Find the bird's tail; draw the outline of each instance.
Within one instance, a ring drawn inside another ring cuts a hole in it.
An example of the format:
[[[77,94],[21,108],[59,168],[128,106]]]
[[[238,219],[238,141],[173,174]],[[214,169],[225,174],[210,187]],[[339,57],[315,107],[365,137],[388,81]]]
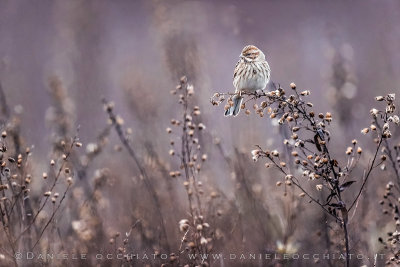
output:
[[[238,115],[240,111],[243,98],[242,96],[236,95],[232,98],[233,104],[230,108],[226,110],[224,115],[227,116],[236,116]]]

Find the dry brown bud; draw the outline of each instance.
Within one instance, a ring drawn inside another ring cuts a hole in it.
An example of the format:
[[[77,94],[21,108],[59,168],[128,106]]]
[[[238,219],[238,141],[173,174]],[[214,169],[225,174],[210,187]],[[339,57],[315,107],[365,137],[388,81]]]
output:
[[[367,134],[369,132],[369,128],[365,128],[361,130],[362,135],[363,134]]]

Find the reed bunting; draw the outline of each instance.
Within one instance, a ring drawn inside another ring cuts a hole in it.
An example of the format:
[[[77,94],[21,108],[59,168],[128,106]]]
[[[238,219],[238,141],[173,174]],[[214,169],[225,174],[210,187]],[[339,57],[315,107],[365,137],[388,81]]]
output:
[[[243,98],[241,95],[243,93],[241,92],[254,93],[265,88],[270,79],[270,68],[268,63],[265,59],[264,53],[259,49],[253,45],[249,45],[244,47],[241,53],[240,58],[236,65],[234,72],[233,79],[233,84],[236,90],[235,92],[236,94],[232,99],[233,104],[225,111],[225,116],[237,116],[240,111]]]

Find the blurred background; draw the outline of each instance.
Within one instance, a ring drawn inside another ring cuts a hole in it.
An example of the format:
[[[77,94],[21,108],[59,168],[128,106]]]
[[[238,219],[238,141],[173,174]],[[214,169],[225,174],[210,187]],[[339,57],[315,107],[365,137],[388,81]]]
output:
[[[25,146],[33,146],[32,162],[38,166],[36,173],[42,173],[52,152],[54,109],[58,102],[54,94],[54,80],[61,84],[65,110],[68,115],[70,136],[74,134],[76,127],[80,125],[79,138],[86,147],[108,123],[101,101],[102,97],[115,102],[115,111],[124,118],[124,126],[132,128],[132,142],[141,157],[145,158],[149,152],[149,143],[168,171],[179,166],[179,162],[168,155],[170,138],[165,131],[172,119],[180,115],[176,97],[171,96],[170,91],[176,87],[182,74],[187,76],[195,91],[194,101],[201,109],[201,120],[208,127],[202,145],[209,158],[202,178],[214,188],[218,188],[229,199],[234,199],[237,186],[233,167],[226,163],[215,143],[221,143],[226,154],[233,158],[238,152],[251,170],[246,170],[247,179],[261,208],[276,217],[282,229],[287,226],[287,211],[296,207],[287,207],[282,190],[275,194],[270,192],[279,177],[265,170],[262,163],[253,163],[249,151],[257,144],[267,147],[281,149],[282,139],[276,138],[279,129],[272,126],[269,119],[242,114],[235,118],[224,118],[223,106],[213,107],[209,98],[216,92],[234,91],[232,83],[233,70],[244,45],[254,44],[264,52],[271,67],[271,80],[286,89],[292,81],[301,89],[311,91],[310,98],[318,111],[333,113],[335,119],[332,130],[334,151],[342,155],[353,138],[359,138],[360,130],[369,125],[369,111],[374,104],[374,96],[400,92],[400,2],[396,0],[322,1],[315,0],[277,1],[188,1],[174,0],[90,1],[82,0],[60,1],[0,0],[0,81],[12,113],[18,114]],[[133,219],[129,216],[117,223],[108,220],[133,212],[138,219],[140,212],[129,206],[139,199],[135,194],[137,170],[133,169],[125,151],[116,149],[119,142],[116,134],[111,134],[109,144],[88,171],[89,182],[99,168],[108,167],[113,177],[112,188],[106,191],[107,201],[101,213],[103,229],[119,231],[129,228]],[[286,243],[285,237],[278,235],[267,242],[251,231],[250,223],[242,229],[248,236],[243,242],[259,249],[272,249],[279,239]],[[370,234],[360,237],[372,252],[379,230],[375,223],[364,223]],[[295,234],[294,243],[306,247],[313,243],[310,232],[300,228]],[[167,226],[178,235],[177,222],[185,215],[186,204],[182,201],[180,210]],[[180,182],[175,182],[177,200],[186,198]],[[316,215],[311,225],[320,225],[323,220]],[[306,216],[299,216],[296,225],[303,225]],[[361,137],[367,149],[371,141],[368,137]],[[240,206],[244,214],[255,207]],[[158,179],[171,179],[160,174]],[[313,204],[302,203],[307,207]]]

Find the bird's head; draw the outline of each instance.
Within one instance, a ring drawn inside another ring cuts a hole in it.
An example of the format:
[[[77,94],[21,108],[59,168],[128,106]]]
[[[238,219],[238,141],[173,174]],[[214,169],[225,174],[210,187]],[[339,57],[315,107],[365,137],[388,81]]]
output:
[[[245,46],[242,51],[240,57],[248,62],[251,62],[265,60],[265,56],[263,52],[255,46],[253,45],[247,45],[249,46]]]

